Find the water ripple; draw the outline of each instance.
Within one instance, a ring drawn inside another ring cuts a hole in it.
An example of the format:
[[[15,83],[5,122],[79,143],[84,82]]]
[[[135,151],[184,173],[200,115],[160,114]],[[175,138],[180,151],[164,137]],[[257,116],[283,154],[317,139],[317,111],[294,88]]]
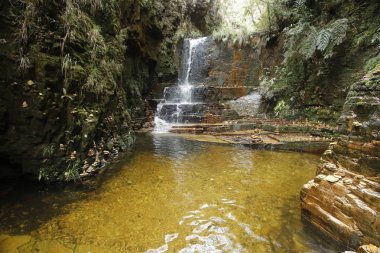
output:
[[[178,230],[182,232],[182,237],[178,231],[178,233],[168,234],[165,237],[165,243],[156,249],[150,249],[146,252],[151,253],[166,252],[171,248],[170,243],[175,244],[177,239],[183,241],[179,244],[182,245],[179,251],[183,253],[204,252],[248,252],[238,241],[238,234],[244,233],[254,242],[258,242],[269,243],[269,240],[263,236],[255,234],[249,225],[238,220],[238,219],[233,213],[233,208],[239,208],[235,200],[223,198],[219,202],[218,204],[203,204],[196,210],[192,210],[183,215],[178,224],[179,225]]]

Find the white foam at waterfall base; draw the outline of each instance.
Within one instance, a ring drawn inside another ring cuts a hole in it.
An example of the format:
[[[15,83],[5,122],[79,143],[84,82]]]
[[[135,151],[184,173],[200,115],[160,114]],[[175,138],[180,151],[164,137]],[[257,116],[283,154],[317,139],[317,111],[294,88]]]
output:
[[[159,117],[155,116],[154,121],[154,126],[153,133],[168,133],[170,129],[171,129],[173,125],[169,123],[164,120],[160,119]]]

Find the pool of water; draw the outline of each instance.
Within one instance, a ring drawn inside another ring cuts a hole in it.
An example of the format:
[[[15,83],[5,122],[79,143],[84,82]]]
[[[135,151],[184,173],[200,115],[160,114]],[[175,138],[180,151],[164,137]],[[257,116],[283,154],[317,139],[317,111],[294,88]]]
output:
[[[319,156],[288,152],[276,152],[253,150],[245,147],[201,142],[185,139],[178,136],[157,134],[138,137],[133,153],[125,154],[125,158],[105,173],[97,177],[93,182],[82,185],[73,185],[58,189],[21,185],[3,186],[0,193],[0,252],[175,252],[338,252],[333,243],[328,242],[301,221],[299,194],[301,186],[314,176]]]

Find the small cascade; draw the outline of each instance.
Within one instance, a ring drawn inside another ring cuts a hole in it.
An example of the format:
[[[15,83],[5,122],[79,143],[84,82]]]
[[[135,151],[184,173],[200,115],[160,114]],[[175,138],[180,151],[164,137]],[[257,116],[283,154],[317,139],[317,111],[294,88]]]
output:
[[[155,132],[167,132],[174,124],[193,123],[197,123],[201,122],[202,116],[207,112],[207,105],[204,103],[206,90],[203,86],[199,84],[204,77],[207,76],[207,56],[208,52],[207,45],[207,37],[201,37],[203,38],[189,39],[185,39],[182,54],[182,60],[179,81],[176,86],[167,87],[164,89],[163,100],[162,102],[158,104],[155,119]]]
[[[249,94],[249,95],[241,97],[235,100],[232,100],[227,103],[231,109],[232,109],[237,112],[240,116],[253,117],[257,117],[264,116],[262,97],[262,96],[259,91],[254,91]]]

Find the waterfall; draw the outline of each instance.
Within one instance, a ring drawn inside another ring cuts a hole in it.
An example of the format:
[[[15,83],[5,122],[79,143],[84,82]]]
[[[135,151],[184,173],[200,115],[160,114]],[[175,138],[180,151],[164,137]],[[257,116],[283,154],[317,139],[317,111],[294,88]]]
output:
[[[203,38],[189,39],[185,39],[183,46],[182,57],[179,80],[177,86],[166,87],[164,90],[164,100],[158,104],[155,119],[155,132],[166,132],[175,124],[194,123],[199,122],[206,110],[206,106],[203,102],[202,95],[201,96],[203,87],[199,83],[200,79],[207,73],[207,37],[201,37]]]

